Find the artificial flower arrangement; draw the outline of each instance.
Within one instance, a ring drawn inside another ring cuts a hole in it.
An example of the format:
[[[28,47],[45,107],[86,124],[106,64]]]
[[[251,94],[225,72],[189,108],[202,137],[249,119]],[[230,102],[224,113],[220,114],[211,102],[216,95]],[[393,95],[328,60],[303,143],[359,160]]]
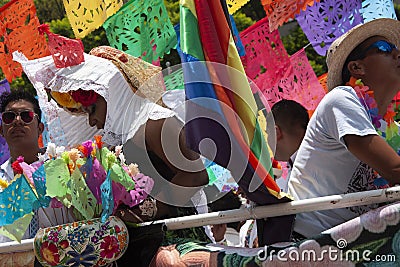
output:
[[[37,232],[34,243],[34,251],[40,263],[45,266],[68,266],[75,264],[86,266],[102,266],[120,258],[127,248],[128,240],[128,232],[124,223],[116,217],[111,216],[117,209],[120,204],[132,207],[141,203],[153,187],[154,181],[140,172],[136,164],[126,165],[122,147],[116,147],[115,152],[111,152],[104,146],[100,136],[95,136],[95,141],[90,140],[83,143],[77,148],[65,152],[63,147],[57,147],[53,144],[48,144],[46,153],[39,156],[39,161],[30,165],[25,163],[20,156],[12,165],[17,177],[8,185],[4,180],[0,184],[4,189],[0,194],[5,193],[9,196],[19,196],[24,199],[14,207],[24,207],[24,211],[17,214],[9,213],[9,230],[18,225],[21,233],[15,240],[20,239],[27,228],[32,217],[32,210],[49,207],[54,208],[66,207],[74,216],[74,222],[41,229]],[[22,188],[23,192],[16,192]]]
[[[92,90],[86,90],[78,89],[78,90],[66,92],[62,92],[52,91],[48,90],[49,97],[54,99],[58,105],[67,110],[73,112],[82,112],[82,107],[88,107],[96,102],[99,95]]]

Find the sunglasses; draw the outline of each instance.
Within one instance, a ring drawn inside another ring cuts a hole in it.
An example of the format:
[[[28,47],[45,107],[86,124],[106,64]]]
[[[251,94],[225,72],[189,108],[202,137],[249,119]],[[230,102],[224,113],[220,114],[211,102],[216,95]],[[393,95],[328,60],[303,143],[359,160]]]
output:
[[[369,50],[376,48],[378,49],[378,51],[390,54],[393,50],[398,50],[397,46],[391,43],[384,40],[381,40],[377,41],[372,44],[365,49],[363,54],[365,55]]]
[[[2,122],[3,124],[8,125],[13,123],[17,118],[19,116],[22,121],[26,124],[31,124],[35,116],[37,116],[37,114],[33,111],[22,111],[18,112],[12,111],[6,111],[1,114]]]

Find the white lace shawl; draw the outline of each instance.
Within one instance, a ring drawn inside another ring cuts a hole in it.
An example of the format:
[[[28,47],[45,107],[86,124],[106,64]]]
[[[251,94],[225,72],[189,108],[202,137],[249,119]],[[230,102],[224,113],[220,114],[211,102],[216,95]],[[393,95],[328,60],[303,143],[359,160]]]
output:
[[[60,92],[66,92],[79,89],[86,90],[93,90],[104,98],[107,103],[107,112],[103,135],[103,141],[110,145],[118,145],[123,144],[134,136],[140,126],[146,123],[148,119],[155,120],[175,116],[174,112],[158,105],[144,98],[134,94],[124,77],[113,63],[103,58],[85,54],[85,62],[75,66],[59,69],[55,67],[52,57],[49,56],[29,61],[22,53],[14,52],[12,57],[21,64],[24,71],[34,86],[39,97],[39,103],[44,114],[49,130],[50,137],[57,145],[72,146],[92,138],[94,134],[98,133],[98,130],[89,126],[86,114],[74,115],[59,108],[53,100],[49,103],[45,88]]]

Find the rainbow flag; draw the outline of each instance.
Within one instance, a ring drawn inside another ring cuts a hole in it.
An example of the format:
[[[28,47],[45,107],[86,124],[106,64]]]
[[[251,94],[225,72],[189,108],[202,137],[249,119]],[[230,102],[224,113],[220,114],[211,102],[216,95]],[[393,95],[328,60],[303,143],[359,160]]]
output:
[[[291,201],[290,197],[282,193],[272,177],[272,170],[271,157],[268,146],[257,118],[257,106],[235,45],[230,25],[225,1],[207,0],[180,0],[180,45],[185,84],[186,102],[186,122],[185,127],[187,143],[194,150],[220,165],[229,169],[240,187],[249,199],[260,205]],[[289,240],[291,230],[283,231],[283,222],[278,222],[279,217],[267,219],[271,223],[261,230],[268,239],[264,239],[261,243],[270,243]],[[291,227],[293,216],[285,216],[286,226]]]

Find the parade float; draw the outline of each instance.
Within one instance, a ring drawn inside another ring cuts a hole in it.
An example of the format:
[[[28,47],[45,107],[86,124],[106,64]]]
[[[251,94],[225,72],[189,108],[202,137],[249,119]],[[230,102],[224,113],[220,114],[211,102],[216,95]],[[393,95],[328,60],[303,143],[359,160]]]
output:
[[[140,179],[114,155],[96,144],[91,154],[86,150],[71,150],[60,154],[50,153],[37,170],[28,169],[21,158],[15,164],[15,171],[20,173],[12,183],[2,183],[5,195],[25,193],[23,207],[13,210],[8,202],[3,204],[8,216],[3,216],[2,233],[20,241],[0,244],[0,266],[23,266],[32,265],[35,253],[41,263],[45,265],[105,264],[121,256],[128,239],[126,230],[120,220],[110,215],[119,203],[131,205],[144,196],[130,193],[150,186],[151,180],[147,179],[144,187],[136,187]],[[309,37],[312,46],[321,54],[326,53],[330,43],[339,35],[358,23],[380,17],[395,17],[392,1],[322,1],[262,1],[268,16],[234,37],[236,41],[243,41],[242,51],[236,42],[247,76],[259,86],[264,88],[262,92],[271,104],[284,97],[299,98],[311,113],[324,93],[322,80],[320,85],[306,57],[305,48],[289,57],[283,46],[277,28],[289,19],[296,19]],[[142,56],[151,62],[177,44],[175,32],[166,16],[165,7],[159,2],[162,18],[150,13],[156,5],[152,2],[136,11],[132,0],[124,7],[122,1],[114,1],[105,8],[103,0],[97,8],[89,7],[82,1],[64,1],[74,32],[78,38],[82,38],[104,23],[110,44],[121,49],[125,48],[138,57]],[[374,210],[305,241],[291,244],[275,244],[265,249],[264,260],[261,264],[265,266],[280,266],[290,263],[278,261],[277,251],[296,252],[323,251],[327,248],[339,249],[344,252],[371,251],[372,255],[393,255],[400,257],[399,247],[400,209],[398,204],[391,204]],[[240,220],[279,216],[310,211],[394,201],[399,199],[398,187],[372,191],[282,203],[241,210],[222,212],[154,222],[163,225],[167,230]],[[33,1],[14,1],[1,8],[2,17],[11,23],[6,27],[1,23],[2,39],[1,53],[5,59],[0,62],[2,69],[9,81],[22,74],[22,69],[12,58],[12,51],[22,51],[29,59],[40,58],[49,54],[46,38],[37,31],[39,25]],[[35,239],[20,240],[35,210],[45,208],[59,208],[61,204],[66,206],[77,221],[41,229]],[[195,1],[180,1],[184,17],[180,26],[187,28],[209,9],[196,10]],[[202,55],[202,46],[196,46],[201,52],[192,50],[189,41],[201,39],[181,35],[183,57],[189,60],[197,60],[196,56]],[[377,262],[346,258],[340,266],[353,266],[360,263],[369,266],[385,265]],[[90,168],[100,168],[102,180],[92,187],[89,182],[94,175]],[[128,16],[153,19],[153,25],[148,21],[120,27],[125,20],[129,24],[133,19]],[[223,34],[216,34],[200,40],[207,48],[217,47],[212,38]],[[228,1],[231,15],[247,1]],[[111,200],[102,197],[114,191],[114,184],[122,195]],[[328,266],[340,264],[327,258],[322,258],[313,265],[324,264]],[[54,181],[53,168],[64,174],[61,181]],[[232,63],[232,57],[227,60],[226,51],[217,51],[213,55],[224,55],[224,63]],[[135,37],[121,31],[127,28],[135,28]],[[399,258],[393,258],[386,266],[397,266]],[[310,266],[310,262],[293,261],[298,266]],[[62,191],[49,191],[48,183],[58,183],[51,188]],[[243,251],[231,249],[232,255],[240,255]],[[257,256],[261,250],[257,249],[250,252]],[[270,188],[278,190],[277,186],[271,183]],[[133,41],[128,48],[124,42]],[[226,33],[225,29],[219,29],[218,33]],[[145,26],[154,26],[148,32]],[[235,50],[230,42],[230,52]],[[144,45],[139,48],[135,47],[139,43]],[[204,22],[202,26],[211,26]],[[146,44],[140,40],[148,40]],[[105,20],[115,14],[113,18]]]

